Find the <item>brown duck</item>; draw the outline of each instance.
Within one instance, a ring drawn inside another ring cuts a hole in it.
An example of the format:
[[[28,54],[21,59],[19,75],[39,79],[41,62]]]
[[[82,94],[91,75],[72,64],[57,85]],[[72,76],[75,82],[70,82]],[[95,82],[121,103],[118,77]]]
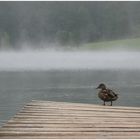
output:
[[[104,106],[106,101],[107,102],[111,102],[110,106],[111,105],[112,107],[112,102],[118,99],[118,94],[114,93],[111,89],[106,88],[106,85],[102,83],[95,89],[100,89],[99,94],[98,92],[98,97],[105,102],[103,104]]]

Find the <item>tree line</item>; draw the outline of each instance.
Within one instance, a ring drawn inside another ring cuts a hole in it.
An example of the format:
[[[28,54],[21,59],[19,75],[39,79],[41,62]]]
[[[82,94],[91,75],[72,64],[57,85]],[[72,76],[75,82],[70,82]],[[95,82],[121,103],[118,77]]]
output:
[[[24,42],[29,42],[34,44],[38,44],[42,42],[50,42],[48,43],[56,42],[62,45],[78,45],[82,43],[96,42],[99,41],[119,39],[125,38],[138,37],[140,36],[140,1],[33,1],[12,1],[1,1],[0,4],[0,47],[19,47],[19,43]]]

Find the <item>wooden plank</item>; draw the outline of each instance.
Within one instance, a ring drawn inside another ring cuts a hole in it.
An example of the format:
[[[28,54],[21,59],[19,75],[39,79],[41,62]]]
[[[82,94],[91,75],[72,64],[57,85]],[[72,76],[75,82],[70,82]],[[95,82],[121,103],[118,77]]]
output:
[[[45,103],[30,103],[26,105],[28,106],[26,107],[43,107],[47,106],[51,108],[70,108],[68,107],[73,108],[73,107],[76,108],[80,108],[84,107],[82,108],[92,109],[96,108],[100,109],[104,108],[105,109],[111,109],[109,108],[116,110],[139,110],[139,108],[137,107],[122,107],[124,106],[120,107],[109,106],[95,105],[91,105],[93,104],[87,105],[88,104],[80,105],[72,105],[69,103],[62,104],[54,103],[55,104],[51,103],[52,104],[48,103],[47,104]]]
[[[2,128],[4,129],[0,130],[0,133],[11,132],[9,133],[17,131],[20,132],[24,132],[22,131],[27,132],[87,132],[85,131],[92,132],[100,132],[98,131],[103,132],[140,132],[139,129],[140,129],[139,127],[135,128],[123,127],[124,128],[118,127],[96,127],[88,128],[90,127],[84,128],[68,128],[70,127],[66,128],[60,128],[62,127],[57,128],[53,127],[54,128],[45,127],[47,128],[43,127],[45,128],[24,128],[20,127],[22,128]]]
[[[85,138],[113,138],[140,138],[140,108],[136,107],[123,107],[119,106],[119,107],[104,106],[88,104],[59,102],[45,101],[33,101],[29,103],[18,113],[16,115],[0,128],[0,138],[57,138],[80,138],[78,139]]]
[[[43,124],[41,123],[53,124],[51,123],[59,124],[63,123],[67,124],[72,123],[82,123],[83,124],[90,123],[90,121],[83,122],[81,119],[81,121],[77,120],[79,121],[66,121],[68,120],[62,121],[53,121],[39,120],[40,121],[36,120],[31,121],[33,120],[29,121],[27,121],[21,120],[22,121],[19,120],[17,121],[10,122],[10,124],[16,123],[19,124],[23,124],[24,123],[25,124],[32,123],[30,124],[34,123],[38,123]],[[113,124],[119,123],[123,123],[123,121],[111,121],[115,123]],[[100,121],[102,122],[94,120],[98,123],[102,123],[106,121]],[[138,121],[136,122],[132,121],[135,123],[140,123]],[[108,121],[107,121],[105,122],[110,122]]]
[[[117,109],[121,108],[119,109],[126,109],[130,110],[133,109],[131,110],[138,109],[139,111],[139,107],[133,107],[119,106],[104,106],[91,104],[84,103],[86,104],[80,103],[76,103],[62,102],[59,101],[59,102],[54,101],[56,102],[52,101],[46,101],[48,102],[41,100],[31,100],[33,101],[28,104],[32,104],[35,103],[36,105],[43,104],[49,106],[47,105],[54,106],[55,105],[64,106],[62,107],[67,106],[72,106],[76,107],[77,106],[82,107],[86,107],[86,105],[89,109],[89,107],[93,108],[94,107],[106,108],[110,107],[109,108]]]
[[[57,120],[61,119],[59,120],[77,120],[75,119],[79,120],[83,120],[88,122],[89,121],[91,122],[92,121],[94,122],[99,120],[99,121],[103,120],[104,121],[108,121],[110,122],[111,120],[116,121],[114,120],[118,121],[116,120],[125,121],[123,120],[131,122],[130,121],[130,120],[134,122],[138,120],[139,122],[139,118],[138,117],[134,118],[136,117],[132,118],[122,117],[106,117],[90,116],[82,116],[76,115],[78,116],[74,115],[67,115],[59,114],[58,116],[56,115],[52,115],[54,114],[50,115],[49,114],[45,116],[16,116],[12,119],[11,120],[11,121],[26,120],[24,121],[29,120],[32,118],[32,120],[55,120],[53,119]]]
[[[139,114],[131,114],[133,113],[128,114],[114,113],[96,113],[92,112],[88,113],[87,111],[87,113],[75,112],[59,112],[55,111],[57,112],[22,112],[17,114],[16,117],[24,117],[28,116],[32,117],[36,116],[40,117],[38,116],[50,116],[65,115],[66,117],[73,116],[71,115],[76,116],[80,116],[78,117],[83,116],[85,116],[90,117],[88,116],[97,117],[109,117],[107,118],[111,117],[126,118],[124,117],[129,118],[139,118]]]
[[[8,124],[8,125],[6,124],[2,127],[5,128],[25,128],[23,127],[28,128],[47,128],[45,127],[50,128],[54,128],[52,127],[57,128],[90,128],[94,127],[95,129],[95,127],[100,128],[100,127],[105,128],[115,128],[113,127],[117,128],[121,127],[122,128],[140,128],[140,124],[128,124],[126,123],[120,124],[108,123],[110,124],[106,123],[101,123],[103,124],[95,123],[97,124],[93,123],[88,123],[90,124],[86,123],[83,124],[79,123],[80,124],[76,123],[70,123],[66,125],[67,124],[61,124],[63,123],[57,124],[44,124],[43,122],[40,126],[40,123],[35,123],[37,124],[31,123],[27,124]]]
[[[102,111],[104,112],[109,111],[109,112],[113,111],[113,112],[118,111],[122,112],[120,111],[131,112],[137,112],[135,113],[140,112],[140,110],[136,109],[132,109],[128,110],[129,109],[122,109],[124,108],[120,109],[116,109],[109,107],[110,108],[106,107],[102,107],[104,108],[98,107],[100,108],[93,106],[92,108],[84,107],[79,107],[67,106],[69,107],[65,106],[60,107],[62,106],[55,106],[57,107],[51,106],[41,106],[43,105],[37,106],[38,105],[32,106],[28,106],[28,105],[24,107],[27,111],[27,108],[29,110],[36,109],[40,110],[39,109],[44,110],[48,109],[46,110],[54,110],[52,109],[57,110],[70,110],[75,111],[73,110],[80,111],[93,111],[91,110],[96,111],[101,112],[99,111],[103,112]]]
[[[106,124],[110,125],[108,124],[113,124],[117,125],[119,123],[115,123],[113,120],[112,122],[106,121],[107,122],[103,121],[99,122],[100,121],[92,122],[81,122],[83,123],[79,122],[75,121],[76,122],[72,121],[74,122],[65,122],[67,121],[63,122],[65,121],[61,122],[62,121],[56,122],[47,122],[44,120],[37,120],[31,121],[33,120],[29,121],[24,121],[20,122],[20,121],[15,123],[15,121],[10,121],[6,124],[3,126],[7,125],[5,126],[9,125],[7,126],[14,125],[24,125],[22,124],[28,125],[28,123],[31,127],[32,124],[40,124],[42,127],[43,123],[45,125],[46,124],[50,125],[53,124],[58,125],[63,124],[61,125],[66,125],[70,126],[72,124],[79,125],[80,124],[82,125],[89,124],[93,125],[96,124],[94,125],[99,124],[104,124],[102,125]],[[122,125],[127,125],[125,124],[132,125],[139,125],[139,123],[135,122],[121,122]]]
[[[50,136],[46,135],[42,135],[34,136],[35,135],[29,136],[25,136],[27,135],[21,136],[22,135],[11,136],[7,135],[9,136],[6,136],[6,139],[14,139],[16,136],[16,139],[58,139],[59,136],[59,139],[67,139],[65,138],[70,139],[87,139],[88,136],[88,139],[105,139],[106,136],[99,136],[95,134],[96,135],[69,135],[65,136],[67,135],[62,136],[62,135],[57,136],[53,135],[52,136],[48,135]],[[139,139],[139,136],[127,136],[126,135],[122,136],[117,135],[113,136],[111,135],[112,136],[107,136],[109,140],[110,139],[128,139],[128,138],[129,137],[129,139],[135,139]],[[5,139],[5,137],[5,136],[0,137],[3,139]]]
[[[127,112],[125,113],[129,112],[132,113],[132,112],[136,113],[140,113],[140,110],[136,109],[131,110],[125,109],[121,108],[123,109],[113,109],[110,107],[111,108],[106,107],[108,108],[100,108],[92,107],[91,109],[87,107],[65,107],[67,106],[63,107],[54,107],[40,106],[42,107],[38,106],[27,106],[24,108],[32,109],[30,110],[35,109],[43,111],[47,109],[47,110],[51,109],[50,110],[54,109],[55,110],[81,110],[85,111],[83,110],[88,111],[94,111],[101,112],[99,111],[104,112],[125,112],[123,113]]]
[[[138,136],[136,137],[140,136],[140,133],[134,132],[128,132],[130,133],[126,132],[108,132],[108,134],[105,130],[105,132],[26,132],[22,131],[22,132],[15,131],[13,132],[4,132],[0,133],[0,136],[8,136],[6,135],[15,136],[42,136],[40,135],[45,136],[51,136],[53,135],[58,136],[62,135],[60,136],[66,136],[70,135],[68,136],[72,135],[72,136],[76,135],[81,136],[85,135],[89,136],[87,135],[93,135],[91,136],[95,135],[107,137],[106,136],[112,135],[117,136],[115,135],[122,136],[127,135],[128,137],[131,136]]]

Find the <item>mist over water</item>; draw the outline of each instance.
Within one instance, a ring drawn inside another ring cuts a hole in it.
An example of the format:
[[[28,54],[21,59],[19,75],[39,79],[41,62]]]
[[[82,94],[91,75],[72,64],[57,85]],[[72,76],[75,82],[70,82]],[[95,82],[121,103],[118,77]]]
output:
[[[57,50],[59,51],[53,50],[44,50],[46,49],[38,51],[33,50],[23,51],[1,51],[0,54],[0,71],[28,71],[34,70],[32,71],[39,70],[74,70],[91,69],[95,70],[102,69],[131,69],[140,69],[140,63],[139,65],[140,56],[140,52],[132,51],[110,51],[87,51],[89,50],[83,51],[69,51]]]

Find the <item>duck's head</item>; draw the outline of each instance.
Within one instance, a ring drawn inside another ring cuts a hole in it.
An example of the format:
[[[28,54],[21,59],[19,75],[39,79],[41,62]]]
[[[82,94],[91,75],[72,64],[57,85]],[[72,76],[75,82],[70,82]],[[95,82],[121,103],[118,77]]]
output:
[[[102,89],[102,90],[106,89],[106,88],[105,84],[102,83],[100,84],[99,85],[96,89]]]

